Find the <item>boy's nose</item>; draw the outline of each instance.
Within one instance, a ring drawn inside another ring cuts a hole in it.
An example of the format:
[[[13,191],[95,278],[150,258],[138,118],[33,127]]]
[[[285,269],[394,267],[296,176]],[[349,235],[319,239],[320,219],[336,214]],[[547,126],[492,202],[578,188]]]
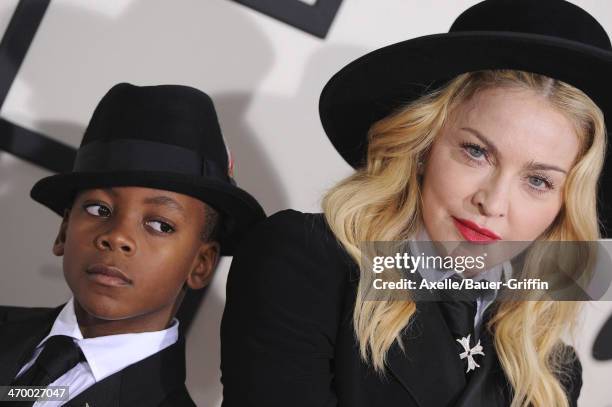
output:
[[[135,253],[136,245],[134,240],[130,238],[128,234],[124,231],[118,228],[114,228],[98,236],[95,242],[97,248],[106,251],[120,251],[127,255]]]

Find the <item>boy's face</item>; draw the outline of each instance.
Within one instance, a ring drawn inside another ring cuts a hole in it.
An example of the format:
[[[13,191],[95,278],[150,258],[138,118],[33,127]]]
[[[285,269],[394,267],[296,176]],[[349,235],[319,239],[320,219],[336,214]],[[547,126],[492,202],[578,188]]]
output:
[[[66,213],[53,249],[54,255],[63,256],[63,267],[66,280],[75,297],[77,305],[91,317],[100,320],[112,321],[125,320],[131,331],[164,329],[174,313],[177,300],[185,283],[191,288],[198,289],[206,285],[216,265],[220,249],[216,242],[204,242],[201,237],[206,220],[206,207],[200,200],[178,193],[142,187],[114,187],[116,188],[83,190],[76,197],[70,211]]]

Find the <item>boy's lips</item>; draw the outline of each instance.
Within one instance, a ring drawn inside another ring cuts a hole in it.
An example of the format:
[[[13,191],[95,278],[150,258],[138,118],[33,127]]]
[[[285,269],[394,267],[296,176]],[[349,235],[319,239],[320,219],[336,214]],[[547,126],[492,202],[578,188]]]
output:
[[[132,285],[133,281],[120,269],[116,267],[106,265],[102,263],[98,263],[91,265],[87,268],[86,273],[88,274],[89,278],[103,285],[112,286],[119,286]]]
[[[481,227],[475,223],[465,219],[458,218],[452,217],[456,227],[462,236],[467,240],[471,242],[478,242],[483,243],[496,241],[501,239],[501,237],[495,233],[485,228]]]

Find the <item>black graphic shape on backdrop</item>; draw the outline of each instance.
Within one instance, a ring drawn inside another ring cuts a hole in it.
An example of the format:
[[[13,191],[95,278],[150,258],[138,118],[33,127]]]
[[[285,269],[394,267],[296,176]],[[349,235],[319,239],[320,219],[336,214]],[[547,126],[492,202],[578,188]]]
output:
[[[50,0],[21,0],[18,4],[9,23],[4,35],[0,43],[0,105],[2,105],[28,50],[33,38],[44,15]]]
[[[0,43],[0,107],[2,106],[26,55],[31,43],[51,0],[20,0],[16,8]],[[76,152],[74,148],[44,135],[21,127],[4,119],[0,119],[0,149],[8,152],[32,163],[55,172],[71,170]]]
[[[72,147],[54,140],[48,137],[14,124],[4,119],[0,118],[0,149],[54,172],[67,172],[71,170],[76,153],[76,150]]]
[[[601,361],[612,360],[612,314],[603,326],[601,330],[597,336],[593,346],[592,354],[595,359]]]
[[[343,0],[316,0],[315,4],[311,5],[299,0],[233,0],[239,3],[254,9],[262,13],[309,33],[321,38],[325,38],[340,6]]]

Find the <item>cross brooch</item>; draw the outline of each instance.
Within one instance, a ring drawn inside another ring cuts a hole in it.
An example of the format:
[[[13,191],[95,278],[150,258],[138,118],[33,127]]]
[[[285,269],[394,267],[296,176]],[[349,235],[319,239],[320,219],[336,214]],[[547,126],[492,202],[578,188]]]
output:
[[[484,355],[483,348],[480,344],[480,339],[478,342],[473,348],[470,348],[470,338],[471,334],[467,334],[469,335],[460,339],[455,340],[460,343],[464,349],[464,352],[460,353],[460,359],[468,358],[468,365],[466,373],[471,370],[475,370],[476,367],[481,367],[475,361],[473,357],[475,355]]]

